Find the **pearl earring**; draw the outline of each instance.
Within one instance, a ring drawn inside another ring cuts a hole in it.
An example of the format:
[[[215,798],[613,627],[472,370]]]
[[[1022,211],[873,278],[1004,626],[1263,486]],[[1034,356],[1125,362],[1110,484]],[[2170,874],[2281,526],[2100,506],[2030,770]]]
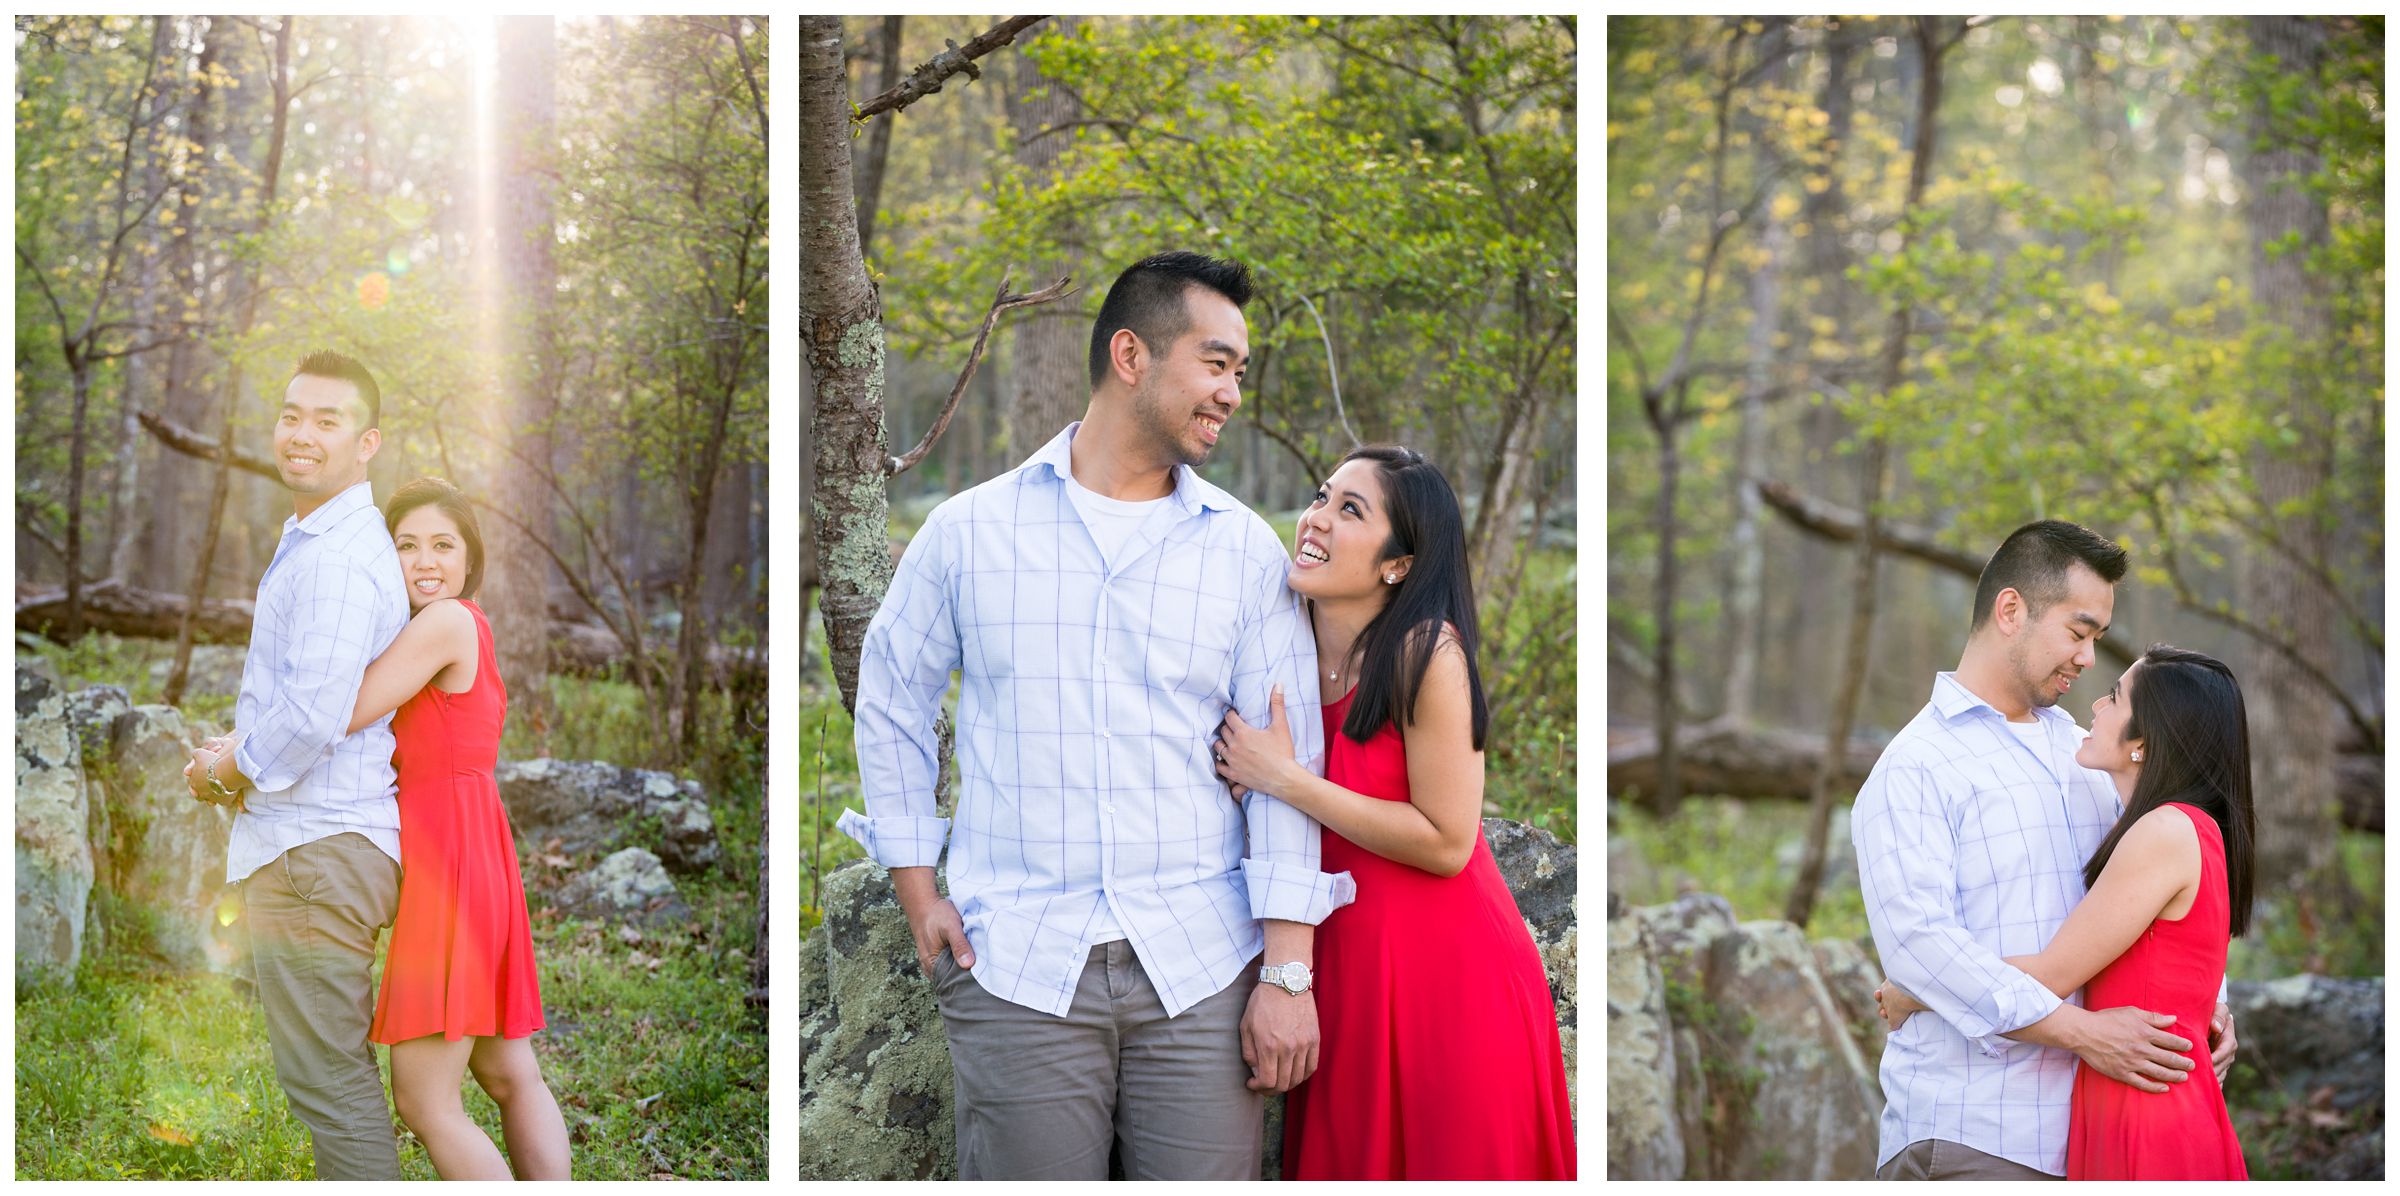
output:
[[[2131,760],[2136,763],[2140,763],[2142,759],[2142,755],[2140,749],[2134,749],[2131,753]]]
[[[1384,578],[1387,584],[1396,584],[1397,580],[1396,575],[1387,573]]]

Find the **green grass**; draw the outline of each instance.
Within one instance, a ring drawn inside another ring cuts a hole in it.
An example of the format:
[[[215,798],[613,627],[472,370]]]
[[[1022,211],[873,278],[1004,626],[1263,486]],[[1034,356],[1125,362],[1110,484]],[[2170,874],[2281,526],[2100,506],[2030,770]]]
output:
[[[540,895],[573,872],[544,866],[531,845],[519,844],[535,899],[534,935],[549,1026],[532,1041],[570,1130],[577,1179],[766,1179],[767,1041],[762,1018],[745,1004],[755,931],[764,735],[737,717],[723,694],[711,694],[702,714],[705,733],[699,757],[681,771],[705,783],[726,859],[715,871],[677,880],[694,916],[671,926],[629,937],[612,925],[557,917]],[[87,954],[72,987],[51,984],[20,989],[17,1008],[17,1176],[27,1179],[134,1178],[295,1179],[312,1173],[307,1132],[289,1113],[274,1074],[262,1013],[231,977],[173,972],[145,952],[141,913],[102,901],[108,946]],[[664,764],[665,750],[649,729],[640,692],[625,682],[558,677],[551,681],[556,716],[541,744],[527,743],[512,725],[508,756],[539,746],[554,755],[644,766]],[[91,643],[75,649],[46,649],[72,688],[106,678],[144,699],[149,645]],[[468,1111],[500,1142],[497,1108],[470,1082],[465,1087]],[[435,1178],[425,1153],[402,1129],[402,1167],[408,1178]]]

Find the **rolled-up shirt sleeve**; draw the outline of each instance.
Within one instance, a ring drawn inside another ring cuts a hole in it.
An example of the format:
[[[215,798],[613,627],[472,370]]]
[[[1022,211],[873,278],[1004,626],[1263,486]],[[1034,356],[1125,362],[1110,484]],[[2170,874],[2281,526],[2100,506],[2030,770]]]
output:
[[[1853,812],[1853,840],[1872,934],[1887,976],[1941,1017],[1987,1056],[2000,1057],[2015,1042],[2001,1036],[2041,1020],[2062,1004],[2059,997],[1977,941],[1964,927],[1957,896],[1956,839],[1930,770],[1920,765],[1900,763],[1875,771],[1861,791]]]
[[[1322,776],[1325,762],[1324,736],[1314,676],[1316,661],[1313,635],[1300,598],[1287,588],[1280,544],[1259,525],[1266,542],[1249,554],[1248,614],[1234,650],[1230,696],[1240,716],[1255,726],[1268,722],[1272,689],[1280,684],[1296,758]],[[1356,898],[1355,882],[1349,872],[1327,873],[1321,870],[1321,827],[1312,819],[1274,795],[1253,789],[1243,801],[1249,849],[1241,864],[1252,916],[1314,925]]]
[[[863,846],[869,858],[888,868],[937,866],[946,842],[950,820],[937,816],[936,784],[942,764],[937,726],[950,676],[960,663],[960,643],[950,596],[947,524],[937,512],[909,543],[883,602],[871,622],[861,650],[854,714],[855,743],[865,814],[845,809],[836,826]]]
[[[273,803],[276,794],[289,789],[330,756],[347,733],[364,674],[379,649],[373,638],[378,598],[375,583],[366,568],[354,562],[335,562],[310,572],[304,589],[292,596],[285,617],[290,630],[271,702],[253,724],[242,729],[234,760],[255,791],[248,799],[253,805]]]

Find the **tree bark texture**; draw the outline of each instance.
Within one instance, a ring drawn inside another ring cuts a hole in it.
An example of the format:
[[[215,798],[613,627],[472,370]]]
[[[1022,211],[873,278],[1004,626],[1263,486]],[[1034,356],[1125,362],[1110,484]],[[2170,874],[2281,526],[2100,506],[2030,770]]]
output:
[[[2285,115],[2277,116],[2262,97],[2253,113],[2254,153],[2247,178],[2254,294],[2262,317],[2282,324],[2296,355],[2280,398],[2298,442],[2289,447],[2262,442],[2249,462],[2269,513],[2289,502],[2305,509],[2271,516],[2277,534],[2308,559],[2325,560],[2331,547],[2316,508],[2330,476],[2333,422],[2310,354],[2327,342],[2332,319],[2322,281],[2307,274],[2306,257],[2329,240],[2329,213],[2305,183],[2323,164]],[[2266,886],[2310,891],[2342,883],[2336,865],[2333,705],[2296,662],[2263,652],[2243,685],[2252,728],[2258,874]],[[2331,674],[2336,613],[2320,588],[2290,565],[2259,549],[2246,561],[2242,581],[2244,605],[2322,673]],[[2327,30],[2315,19],[2275,15],[2246,21],[2254,55],[2273,55],[2273,74],[2315,80],[2322,64]],[[2271,253],[2289,237],[2298,244]],[[2312,91],[2297,102],[2314,103]]]
[[[1887,438],[1870,436],[1862,459],[1862,504],[1865,526],[1857,556],[1857,571],[1840,688],[1834,695],[1825,751],[1812,785],[1809,831],[1798,877],[1786,906],[1786,920],[1806,928],[1823,878],[1832,800],[1842,781],[1840,765],[1866,688],[1878,598],[1879,542],[1889,451]],[[1941,60],[1950,43],[1943,41],[1940,18],[1912,18],[1919,73],[1916,111],[1911,132],[1911,168],[1901,214],[1903,230],[1899,252],[1905,253],[1917,235],[1905,219],[1922,205],[1935,148],[1943,80]],[[1878,393],[1887,395],[1901,386],[1913,324],[1913,306],[1904,300],[1893,305],[1881,355]]]
[[[815,475],[810,507],[822,588],[819,601],[838,689],[845,709],[854,708],[859,656],[864,634],[893,577],[884,465],[890,456],[884,408],[885,341],[878,295],[861,258],[852,174],[850,98],[841,53],[843,31],[840,17],[810,16],[797,19],[797,135],[801,334],[814,388],[810,427]]]
[[[1088,347],[1091,321],[1082,304],[1038,308],[1015,320],[1008,334],[1007,368],[1002,376],[1007,392],[1005,444],[1012,460],[1023,458],[1085,412],[1089,402]],[[1059,161],[1075,140],[1061,128],[1081,115],[1080,107],[1066,89],[1055,86],[1031,57],[1019,53],[1003,100],[1015,139],[1014,159],[1036,188],[1056,179]],[[1062,251],[1058,259],[1021,263],[1019,275],[1036,284],[1080,273],[1083,263],[1082,244],[1073,227],[1062,223],[1049,234]],[[1055,28],[1071,36],[1078,18],[1055,17]]]
[[[555,267],[551,160],[556,148],[556,40],[554,17],[506,17],[499,20],[494,124],[495,170],[483,183],[496,189],[493,205],[501,310],[506,316],[499,342],[500,419],[492,434],[509,449],[494,463],[494,501],[520,518],[533,533],[550,538],[552,497],[542,475],[550,470],[551,425],[555,412]],[[481,604],[501,613],[547,610],[551,563],[530,534],[507,521],[486,522],[487,550]],[[540,727],[547,723],[548,642],[537,619],[502,617],[493,621],[494,650],[519,712]]]

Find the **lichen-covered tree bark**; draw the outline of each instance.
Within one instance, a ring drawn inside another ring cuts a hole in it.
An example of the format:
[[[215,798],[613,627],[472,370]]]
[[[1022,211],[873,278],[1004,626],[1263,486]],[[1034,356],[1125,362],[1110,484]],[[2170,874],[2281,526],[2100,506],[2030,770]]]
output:
[[[828,648],[844,708],[855,703],[859,651],[867,628],[892,578],[884,465],[890,456],[883,400],[885,343],[878,292],[866,272],[858,237],[851,157],[851,101],[842,58],[843,30],[840,17],[817,16],[798,19],[797,131],[801,333],[814,389],[810,421],[815,477],[811,506]]]
[[[2299,113],[2289,106],[2313,103],[2306,89],[2284,100],[2270,87],[2256,102],[2252,128],[2260,148],[2250,160],[2247,197],[2254,293],[2261,315],[2280,324],[2295,355],[2282,398],[2295,438],[2289,446],[2265,439],[2250,457],[2260,494],[2281,538],[2307,560],[2329,556],[2321,500],[2331,472],[2334,426],[2309,350],[2326,342],[2331,324],[2324,282],[2307,271],[2307,256],[2327,243],[2329,217],[2324,203],[2307,182],[2324,164],[2295,127]],[[2324,690],[2282,652],[2261,652],[2243,688],[2252,719],[2258,868],[2262,892],[2333,883],[2338,812],[2333,773],[2336,714]],[[2331,674],[2335,613],[2321,588],[2280,557],[2259,549],[2243,571],[2244,606],[2306,661]],[[2314,81],[2323,60],[2326,31],[2316,19],[2282,16],[2249,19],[2253,55],[2271,55],[2275,61],[2254,66],[2273,75]]]
[[[509,450],[494,468],[495,502],[546,538],[550,533],[552,498],[544,478],[550,469],[551,424],[556,406],[554,362],[556,278],[552,189],[555,172],[544,165],[556,147],[556,35],[553,17],[506,17],[499,22],[496,129],[495,217],[503,312],[509,314],[500,345],[501,418],[492,431]],[[551,563],[534,538],[505,518],[484,523],[489,545],[482,601],[503,616],[493,622],[494,651],[522,714],[539,725],[547,721],[546,674],[550,671],[546,620]]]

